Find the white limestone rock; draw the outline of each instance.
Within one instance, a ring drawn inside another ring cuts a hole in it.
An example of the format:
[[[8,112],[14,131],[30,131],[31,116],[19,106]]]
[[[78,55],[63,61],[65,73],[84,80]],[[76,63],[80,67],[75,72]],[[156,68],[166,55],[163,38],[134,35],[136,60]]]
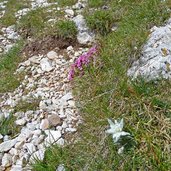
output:
[[[79,32],[77,35],[77,39],[80,44],[86,44],[91,42],[95,39],[92,37],[95,37],[87,32]]]
[[[4,135],[3,139],[4,143],[5,141],[9,141],[11,139],[10,136],[6,135]]]
[[[74,50],[72,46],[68,46],[70,47],[67,47],[67,51],[70,52],[72,52]]]
[[[77,129],[75,128],[66,128],[66,132],[76,132]]]
[[[65,168],[63,164],[61,164],[57,167],[56,171],[65,171]]]
[[[132,79],[136,79],[139,76],[145,78],[147,81],[152,80],[163,78],[167,79],[171,79],[171,23],[168,22],[165,26],[158,27],[154,27],[151,29],[151,33],[147,42],[144,46],[142,51],[142,55],[140,56],[139,60],[135,61],[132,66],[128,71],[128,76],[132,77]]]
[[[84,18],[83,15],[77,15],[77,16],[73,18],[73,20],[77,27],[78,31],[87,31],[88,29]]]
[[[45,145],[48,146],[51,144],[52,144],[59,140],[60,137],[61,139],[61,132],[59,131],[49,130],[45,130],[45,134],[48,136],[45,138]]]
[[[48,58],[43,58],[42,60],[41,58],[40,65],[42,70],[48,72],[52,71],[53,69],[52,65]]]
[[[90,32],[86,24],[84,17],[81,15],[77,15],[77,16],[73,18],[73,20],[76,25],[78,30],[77,39],[80,44],[86,44],[91,42],[94,41],[94,34]]]
[[[31,63],[35,64],[39,64],[40,62],[40,57],[35,55],[35,56],[30,57],[29,60]]]
[[[70,93],[65,94],[61,99],[63,101],[67,101],[73,99],[72,93],[68,92]]]
[[[58,55],[55,51],[51,51],[47,53],[47,57],[52,60],[58,57]]]
[[[65,12],[68,16],[73,17],[74,15],[74,11],[71,9],[66,9]]]
[[[49,125],[49,120],[48,119],[44,119],[42,121],[41,120],[40,129],[45,130],[49,128],[50,124]]]
[[[69,100],[68,103],[70,107],[75,107],[75,101],[73,100]]]
[[[28,153],[31,154],[36,151],[36,147],[31,143],[25,143],[23,147],[25,149],[27,149]]]
[[[41,134],[43,135],[41,135],[37,138],[33,138],[32,142],[33,144],[33,145],[37,146],[42,143],[45,137],[45,135]]]
[[[21,125],[25,125],[26,121],[25,118],[21,118],[23,119],[19,119],[15,121],[16,125],[23,126]]]
[[[0,140],[3,139],[3,135],[1,133],[0,136]]]
[[[11,171],[23,171],[22,166],[20,165],[13,165],[11,169]]]
[[[43,110],[47,108],[47,103],[46,105],[45,101],[41,100],[43,101],[40,101],[39,106],[39,108]]]
[[[73,9],[79,10],[85,7],[85,4],[81,3],[82,2],[77,2],[74,6],[73,4]]]
[[[22,148],[23,144],[24,146],[25,141],[20,141],[15,144],[15,149],[17,149],[17,150]]]
[[[6,141],[0,144],[0,154],[2,152],[6,152],[10,150],[17,142],[17,138],[14,138],[16,139]]]
[[[33,121],[29,123],[27,123],[26,128],[27,126],[28,130],[32,131],[32,135],[33,133],[33,131],[37,129],[38,128],[39,128],[40,123],[39,125],[38,121]]]
[[[4,51],[4,50],[1,46],[0,48],[0,53],[3,53]]]
[[[27,139],[32,137],[33,135],[33,131],[27,128],[28,127],[24,127],[21,129],[21,133],[18,137],[18,141],[22,141],[23,139],[23,141]]]
[[[43,132],[39,129],[38,129],[34,131],[33,130],[33,134],[38,136],[42,134],[40,133]]]
[[[13,155],[11,156],[18,155],[18,150],[14,148],[10,148],[12,149],[9,151],[9,154]]]
[[[35,159],[39,160],[43,160],[44,159],[45,149],[41,149],[37,151],[32,154],[30,158],[30,162],[33,163],[37,160]]]
[[[60,138],[57,142],[58,145],[63,146],[64,146],[65,140],[62,138]]]
[[[8,167],[12,165],[12,156],[10,155],[11,154],[5,153],[2,159],[2,166],[4,167]]]

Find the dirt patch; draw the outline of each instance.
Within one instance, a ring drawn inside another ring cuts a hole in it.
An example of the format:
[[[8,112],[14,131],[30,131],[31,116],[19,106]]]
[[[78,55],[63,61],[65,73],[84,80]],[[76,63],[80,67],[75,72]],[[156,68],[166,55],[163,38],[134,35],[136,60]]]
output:
[[[30,42],[26,44],[23,50],[23,53],[29,57],[34,55],[43,54],[41,55],[46,54],[51,50],[56,49],[54,48],[59,48],[61,50],[65,49],[69,46],[71,46],[75,47],[80,46],[77,41],[76,39],[61,39],[55,36],[48,36],[40,40],[38,40],[30,41]]]

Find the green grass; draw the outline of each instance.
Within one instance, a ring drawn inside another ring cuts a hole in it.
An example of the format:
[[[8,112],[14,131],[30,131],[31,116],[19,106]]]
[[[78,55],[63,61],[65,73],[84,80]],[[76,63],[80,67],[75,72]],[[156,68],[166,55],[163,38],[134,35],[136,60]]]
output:
[[[127,78],[126,72],[133,58],[138,58],[142,47],[146,41],[149,34],[149,29],[155,25],[160,25],[170,16],[167,12],[165,4],[158,0],[140,0],[136,1],[132,0],[113,1],[109,2],[111,16],[117,19],[118,29],[114,32],[110,32],[105,36],[99,36],[98,39],[101,46],[99,54],[95,66],[88,67],[83,77],[75,79],[73,83],[74,91],[76,97],[79,104],[84,123],[78,129],[75,143],[69,145],[62,149],[54,146],[47,150],[44,161],[40,161],[33,165],[33,171],[54,171],[59,164],[64,164],[67,171],[78,171],[82,170],[91,171],[127,171],[131,170],[165,171],[171,170],[171,157],[170,152],[171,132],[171,123],[169,119],[171,118],[171,101],[170,97],[171,89],[170,90],[171,82],[163,80],[149,82],[139,79],[133,82]],[[117,154],[118,147],[113,142],[111,136],[107,136],[104,131],[108,128],[107,118],[124,118],[125,123],[124,130],[131,133],[137,145],[126,151],[121,155]],[[91,11],[87,17],[94,17],[93,21],[100,16],[93,15],[97,12],[95,10],[92,15]],[[101,24],[96,28],[92,28],[98,33],[103,35],[100,29]],[[98,3],[98,1],[93,2]]]
[[[48,12],[48,9],[46,8],[41,8],[31,11],[26,15],[22,17],[18,25],[18,29],[19,31],[22,35],[25,38],[29,36],[34,38],[42,38],[42,37],[51,35],[52,36],[56,36],[62,39],[66,39],[70,38],[75,39],[77,31],[76,27],[73,21],[66,20],[66,21],[63,20],[64,16],[63,12],[55,11],[57,12]],[[52,18],[57,20],[54,22],[56,23],[47,23],[48,20]]]
[[[97,8],[102,6],[109,3],[107,3],[107,2],[110,0],[106,0],[108,1],[106,2],[107,1],[105,0],[89,0],[88,3],[88,7]]]
[[[16,119],[11,113],[7,118],[3,117],[0,121],[0,134],[5,135],[11,135],[9,136],[13,137],[17,134],[19,133],[21,128],[15,124],[15,121]]]
[[[58,4],[60,7],[71,6],[75,4],[76,4],[77,0],[48,0],[48,2],[58,2]]]
[[[63,20],[60,20],[62,21],[59,21],[55,24],[54,28],[55,26],[55,35],[62,39],[74,39],[76,38],[77,30],[75,23],[73,21],[65,20],[67,21]]]
[[[20,83],[20,78],[22,78],[22,75],[19,76],[15,75],[14,77],[14,72],[16,71],[19,61],[20,63],[23,59],[23,57],[21,55],[21,51],[24,45],[24,43],[23,41],[19,41],[8,53],[0,56],[0,93],[12,91],[16,88],[17,88]]]
[[[28,8],[30,7],[30,3],[26,0],[9,0],[7,3],[5,10],[5,14],[4,15],[0,20],[2,24],[2,26],[9,26],[15,24],[16,22],[15,12],[24,8]]]
[[[94,30],[96,33],[100,33],[101,35],[105,35],[111,31],[112,25],[115,21],[114,19],[111,11],[99,10],[95,11],[92,15],[88,15],[86,18],[87,23],[90,29]]]
[[[38,108],[40,101],[40,99],[30,99],[32,100],[22,101],[24,100],[19,101],[17,105],[14,107],[14,111],[17,112],[22,112],[20,111],[25,112],[30,110],[34,110],[34,111]]]
[[[38,8],[38,9],[30,11],[30,12],[21,18],[17,26],[18,31],[21,33],[24,38],[27,38],[29,36],[36,38],[37,37],[41,37],[49,33],[49,30],[52,31],[51,27],[50,29],[50,24],[46,22],[50,19],[53,18],[59,19],[57,18],[62,16],[62,12],[48,12],[48,8]]]

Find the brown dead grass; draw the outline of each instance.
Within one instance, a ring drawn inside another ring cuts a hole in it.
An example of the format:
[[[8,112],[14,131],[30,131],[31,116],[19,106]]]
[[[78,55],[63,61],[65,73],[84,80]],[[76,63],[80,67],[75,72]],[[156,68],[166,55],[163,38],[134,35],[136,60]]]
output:
[[[74,46],[72,47],[78,46],[79,46],[79,45],[76,39],[62,39],[55,36],[47,36],[41,39],[31,41],[28,43],[26,45],[23,50],[23,54],[24,52],[26,56],[31,56],[41,54],[45,54],[51,50],[56,49],[54,48],[59,48],[61,50],[65,49],[69,46]]]

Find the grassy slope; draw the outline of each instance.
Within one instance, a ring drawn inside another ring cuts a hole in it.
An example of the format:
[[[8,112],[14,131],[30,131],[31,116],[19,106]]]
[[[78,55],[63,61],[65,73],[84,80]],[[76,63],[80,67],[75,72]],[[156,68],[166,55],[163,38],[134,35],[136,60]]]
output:
[[[0,93],[16,90],[14,89],[17,88],[20,83],[19,78],[18,76],[14,76],[13,72],[14,73],[18,65],[18,63],[22,61],[23,59],[23,58],[20,53],[21,52],[24,45],[24,41],[22,40],[17,42],[15,47],[13,47],[6,55],[0,54]],[[16,21],[15,12],[21,9],[25,8],[29,8],[30,6],[29,2],[25,0],[22,1],[18,0],[9,0],[6,5],[5,12],[4,16],[0,19],[0,28],[5,27],[7,27],[11,25],[16,24]]]
[[[106,33],[105,36],[99,36],[99,40],[101,47],[96,67],[88,67],[86,74],[81,78],[75,79],[73,83],[74,92],[80,103],[82,116],[85,123],[79,127],[78,135],[79,139],[75,144],[71,144],[63,149],[54,146],[47,150],[44,162],[38,162],[33,166],[33,170],[38,171],[44,171],[42,170],[53,171],[60,164],[64,164],[67,170],[109,171],[118,170],[155,170],[164,171],[171,170],[170,144],[171,138],[170,132],[171,128],[171,124],[169,120],[171,116],[170,82],[166,81],[151,82],[147,83],[142,80],[138,80],[134,82],[129,81],[126,75],[127,68],[129,67],[133,57],[137,58],[142,46],[145,42],[149,34],[149,29],[154,25],[159,25],[165,21],[169,15],[166,11],[165,4],[157,0],[124,0],[120,1],[106,1],[111,8],[110,10],[118,27],[117,32]],[[124,118],[125,122],[124,129],[132,134],[136,143],[136,147],[128,150],[122,155],[117,155],[117,148],[112,141],[111,137],[104,134],[107,127],[107,118]],[[97,21],[87,15],[87,20],[91,28],[96,28],[97,35],[103,23],[99,22],[95,27],[90,20]],[[99,6],[97,0],[89,0],[89,6]],[[100,5],[106,4],[101,1]]]
[[[20,54],[22,48],[24,44],[24,42],[23,41],[19,41],[16,46],[11,49],[7,54],[3,55],[0,56],[0,93],[12,91],[19,86],[20,82],[19,78],[23,75],[15,75],[14,77],[14,72],[16,71],[19,61],[20,63],[23,59],[23,58]]]
[[[170,136],[171,125],[168,118],[171,118],[170,82],[164,81],[146,83],[142,80],[134,82],[130,82],[126,76],[126,72],[132,61],[133,57],[137,58],[143,44],[146,40],[149,33],[149,29],[154,25],[160,25],[168,16],[166,10],[159,0],[127,0],[117,1],[89,0],[89,7],[98,7],[107,4],[112,8],[107,12],[95,13],[90,16],[91,12],[87,9],[85,13],[89,26],[99,34],[99,43],[101,46],[96,66],[88,68],[86,74],[80,79],[76,79],[73,84],[74,92],[80,103],[82,115],[84,120],[84,124],[80,126],[78,133],[80,138],[78,142],[61,149],[55,146],[47,150],[44,162],[38,162],[33,166],[33,170],[48,171],[53,171],[59,164],[64,163],[67,170],[107,170],[171,170],[170,157],[170,147],[169,143],[171,140]],[[125,122],[125,130],[129,132],[133,135],[136,142],[136,147],[131,149],[120,156],[116,153],[118,148],[113,144],[111,136],[106,136],[105,131],[107,128],[107,118],[124,118]],[[16,47],[0,61],[0,92],[3,92],[15,89],[19,83],[13,75],[17,65],[20,60],[19,53],[23,43]],[[8,2],[8,9],[3,19],[3,25],[10,25],[16,22],[13,13],[21,7],[15,6]],[[114,22],[118,27],[117,31],[109,33],[110,28]],[[65,6],[69,2],[65,1]],[[38,26],[33,24],[33,28]],[[113,16],[112,21],[110,16]],[[14,3],[19,2],[15,0]],[[100,29],[105,27],[106,29]]]
[[[51,24],[47,24],[48,19],[53,18],[63,18],[63,13],[58,11],[54,11],[50,12],[47,10],[51,8],[38,8],[37,10],[33,10],[29,12],[25,15],[16,23],[16,19],[13,13],[22,8],[29,6],[27,1],[27,6],[25,1],[18,3],[18,0],[13,1],[15,2],[9,3],[12,1],[7,2],[6,12],[4,16],[0,21],[2,24],[2,26],[8,26],[15,23],[17,31],[21,34],[22,40],[21,40],[17,42],[15,47],[10,50],[7,54],[0,54],[0,93],[11,91],[12,91],[19,86],[20,82],[19,77],[24,75],[17,76],[13,76],[15,75],[13,74],[17,68],[18,64],[24,60],[25,56],[21,53],[25,44],[26,44],[27,40],[27,36],[31,36],[33,38],[37,41],[36,39],[45,37],[46,36],[55,36],[53,35],[60,37],[64,39],[66,38],[75,37],[76,33],[76,28],[72,21],[64,21],[62,20],[56,24],[52,26],[49,25]],[[10,17],[10,16],[12,16],[12,21]],[[11,11],[10,15],[9,11]],[[18,5],[13,5],[16,4]]]
[[[6,8],[4,16],[0,19],[1,24],[2,23],[0,27],[1,28],[3,26],[9,26],[15,24],[16,24],[16,18],[14,14],[19,10],[25,8],[30,8],[30,2],[29,2],[26,0],[21,0],[23,1],[17,0],[9,0],[6,5]]]

